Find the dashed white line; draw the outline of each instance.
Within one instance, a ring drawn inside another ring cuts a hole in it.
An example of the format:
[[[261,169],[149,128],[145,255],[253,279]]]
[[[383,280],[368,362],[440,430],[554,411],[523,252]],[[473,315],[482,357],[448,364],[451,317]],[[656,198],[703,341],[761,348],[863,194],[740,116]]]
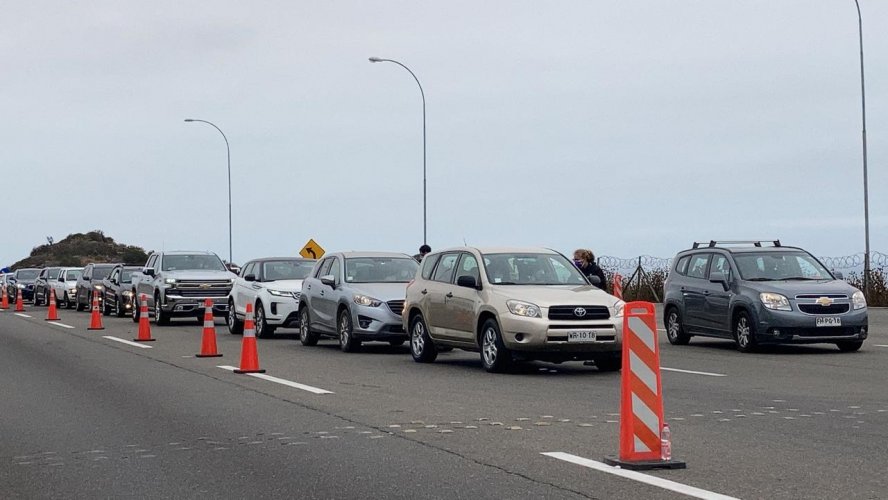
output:
[[[103,336],[103,338],[110,340],[141,348],[149,348],[150,350],[151,346],[139,343],[126,340],[111,336]]]
[[[692,497],[709,500],[738,500],[736,498],[657,477],[608,465],[603,463],[566,453],[560,452],[547,452],[542,455],[579,465],[602,472],[611,474],[686,495]]]
[[[334,394],[334,392],[323,389],[279,378],[264,374],[256,373],[250,373],[249,376],[261,379],[306,391],[316,394],[322,395],[325,394]],[[233,371],[237,369],[237,367],[222,365],[218,366],[218,368]]]
[[[13,313],[17,316],[25,318],[32,318],[32,316],[22,313]]]
[[[888,345],[876,344],[873,346],[877,347],[888,348]]]
[[[70,325],[65,324],[60,322],[52,321],[46,323],[49,324],[69,329],[75,329],[75,327]]]
[[[679,369],[673,368],[661,367],[660,369],[664,371],[668,371],[675,372],[699,375],[717,377],[725,377],[728,375],[723,374],[706,372],[689,370]]]

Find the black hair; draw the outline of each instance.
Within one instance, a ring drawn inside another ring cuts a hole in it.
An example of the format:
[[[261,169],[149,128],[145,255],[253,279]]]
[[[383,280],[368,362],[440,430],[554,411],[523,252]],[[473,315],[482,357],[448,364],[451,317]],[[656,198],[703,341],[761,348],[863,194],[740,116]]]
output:
[[[423,244],[419,249],[419,253],[430,253],[432,250],[430,246],[426,244]]]

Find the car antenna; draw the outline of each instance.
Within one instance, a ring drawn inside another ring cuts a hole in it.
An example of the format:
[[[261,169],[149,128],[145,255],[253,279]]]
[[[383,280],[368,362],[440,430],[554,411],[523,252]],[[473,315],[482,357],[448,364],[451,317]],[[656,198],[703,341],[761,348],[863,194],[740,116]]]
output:
[[[467,238],[463,237],[464,246],[468,246],[467,241],[466,243],[466,239]]]

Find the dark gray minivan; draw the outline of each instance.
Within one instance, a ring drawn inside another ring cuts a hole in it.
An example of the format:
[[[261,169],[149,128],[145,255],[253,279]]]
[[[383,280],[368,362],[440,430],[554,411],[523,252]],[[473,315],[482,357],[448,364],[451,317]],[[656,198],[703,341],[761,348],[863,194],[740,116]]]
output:
[[[817,343],[835,343],[841,351],[858,351],[867,337],[868,320],[866,300],[862,292],[833,275],[819,260],[801,248],[781,246],[780,242],[740,241],[694,243],[693,248],[679,253],[674,259],[665,283],[664,320],[668,340],[675,345],[686,345],[694,335],[733,339],[741,352],[753,352],[760,344]]]

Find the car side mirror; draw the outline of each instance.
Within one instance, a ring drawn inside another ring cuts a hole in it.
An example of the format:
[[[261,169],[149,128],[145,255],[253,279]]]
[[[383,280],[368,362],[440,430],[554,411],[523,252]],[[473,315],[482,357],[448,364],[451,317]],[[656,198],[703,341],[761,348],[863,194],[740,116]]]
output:
[[[248,282],[254,282],[256,281],[256,277],[255,274],[248,274],[244,276],[244,280]]]
[[[62,276],[61,275],[58,279],[58,282],[65,282],[65,278]]]
[[[335,277],[332,275],[325,275],[320,278],[320,280],[322,284],[332,287],[330,288],[335,288],[336,283],[335,282]]]
[[[590,283],[595,286],[600,287],[601,285],[601,278],[598,276],[590,276],[589,279]]]
[[[712,283],[721,283],[725,290],[729,289],[728,288],[728,283],[727,278],[725,274],[721,272],[711,272],[709,281]]]
[[[479,285],[476,280],[474,276],[459,276],[457,280],[457,286],[476,289],[480,289]]]
[[[82,276],[82,279],[85,281],[91,281],[91,278],[86,276]]]
[[[153,268],[147,268],[144,270],[144,274],[148,276],[153,277],[155,276],[155,273]]]
[[[844,280],[844,277],[842,272],[841,272],[838,271],[833,273],[836,279],[840,280]]]

